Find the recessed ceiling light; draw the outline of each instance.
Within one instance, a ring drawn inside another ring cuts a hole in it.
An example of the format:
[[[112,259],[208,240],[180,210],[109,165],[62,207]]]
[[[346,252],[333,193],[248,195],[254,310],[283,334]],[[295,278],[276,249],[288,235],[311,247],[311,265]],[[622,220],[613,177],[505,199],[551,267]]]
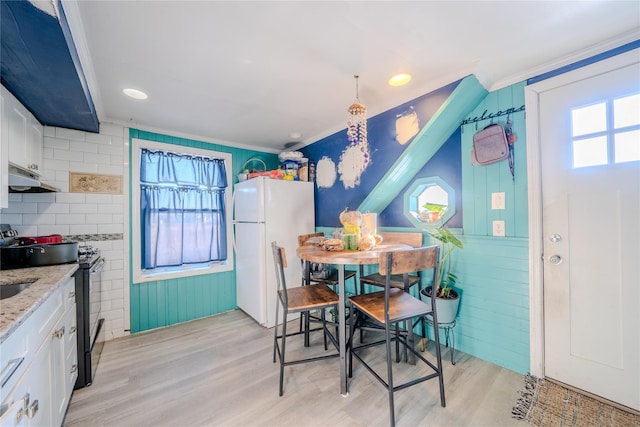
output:
[[[125,88],[124,90],[123,88],[123,93],[128,96],[135,99],[143,100],[148,98],[147,94],[137,89]]]
[[[411,75],[406,73],[400,73],[391,77],[388,82],[390,86],[401,86],[407,84],[411,79]]]
[[[290,138],[297,141],[298,140],[302,137],[302,134],[299,132],[291,132],[289,135]]]

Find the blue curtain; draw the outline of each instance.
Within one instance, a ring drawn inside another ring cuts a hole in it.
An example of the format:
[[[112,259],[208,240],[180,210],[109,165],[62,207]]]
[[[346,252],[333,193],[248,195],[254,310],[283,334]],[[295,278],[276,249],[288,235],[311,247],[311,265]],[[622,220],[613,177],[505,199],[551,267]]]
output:
[[[227,185],[225,160],[142,149],[140,169],[140,185],[142,256],[142,268],[144,269],[214,261],[222,261],[227,259],[227,241],[225,207],[225,191]]]

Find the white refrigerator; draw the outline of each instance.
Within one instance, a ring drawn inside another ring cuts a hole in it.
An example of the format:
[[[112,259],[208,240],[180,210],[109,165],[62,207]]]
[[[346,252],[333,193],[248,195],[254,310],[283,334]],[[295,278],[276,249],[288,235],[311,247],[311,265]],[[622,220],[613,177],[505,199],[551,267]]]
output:
[[[252,317],[261,325],[270,328],[276,324],[275,314],[277,283],[271,245],[273,241],[284,247],[287,259],[286,279],[288,286],[299,286],[302,275],[301,263],[296,253],[298,235],[314,232],[314,187],[312,182],[275,180],[265,177],[259,177],[234,184],[234,216],[236,263],[236,282],[237,306]]]

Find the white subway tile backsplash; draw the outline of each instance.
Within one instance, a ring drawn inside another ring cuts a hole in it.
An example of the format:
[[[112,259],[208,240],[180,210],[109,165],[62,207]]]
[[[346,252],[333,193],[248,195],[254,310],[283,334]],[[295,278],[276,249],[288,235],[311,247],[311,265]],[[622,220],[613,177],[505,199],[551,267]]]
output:
[[[56,129],[55,134],[57,138],[62,138],[78,140],[84,140],[85,138],[85,132],[81,131],[64,128],[54,128]]]
[[[110,164],[110,156],[102,154],[96,153],[85,153],[84,156],[84,161],[87,163],[91,163],[96,164],[97,167],[102,164]]]
[[[77,162],[70,162],[68,168],[66,169],[70,171],[70,172],[93,173],[97,173],[97,165],[93,163]]]
[[[112,136],[101,133],[100,134],[90,133],[86,133],[85,136],[85,140],[88,142],[102,144],[107,144],[111,143],[112,137]]]
[[[96,224],[69,224],[69,234],[73,235],[92,234],[98,234],[98,228]]]
[[[87,235],[87,239],[99,234],[111,234],[125,236],[128,229],[128,199],[127,192],[128,156],[129,130],[118,125],[101,123],[99,134],[47,126],[44,127],[42,180],[61,188],[62,192],[49,194],[9,194],[9,208],[0,210],[1,223],[8,223],[17,229],[20,235],[45,235],[57,233],[66,236],[79,236]],[[88,240],[80,243],[99,247],[107,261],[103,275],[104,291],[102,295],[106,339],[111,339],[127,335],[125,321],[128,322],[128,276],[125,270],[129,264],[129,248],[125,240]],[[98,173],[123,176],[123,195],[76,193],[69,193],[69,171],[73,172]]]
[[[35,233],[30,235],[47,235],[54,234],[69,235],[69,225],[53,225],[47,224],[45,225],[38,225]]]
[[[100,126],[100,134],[123,137],[123,131],[128,131],[128,129],[121,126],[107,123],[101,123]]]
[[[123,156],[119,155],[117,156],[110,156],[110,164],[113,165],[117,165],[121,167],[122,167],[124,163],[123,160]]]
[[[84,204],[86,203],[86,198],[84,193],[66,193],[60,192],[62,193],[56,193],[56,202],[59,203]]]
[[[58,193],[24,193],[22,199],[24,203],[54,203],[56,200],[55,195]]]
[[[49,137],[43,137],[43,146],[46,148],[69,150],[70,148],[70,139],[64,139]]]
[[[20,204],[14,203],[10,203],[8,207],[2,210],[2,216],[9,214],[18,214],[29,213],[36,214],[38,211],[38,207],[37,203],[24,203]]]
[[[54,179],[58,180],[56,181],[60,181],[67,182],[68,184],[69,178],[69,172],[64,170],[57,170],[53,172],[55,172]]]
[[[17,226],[22,225],[22,214],[12,213],[5,213],[7,209],[3,209],[0,213],[0,222],[5,224],[9,224],[13,227]]]
[[[51,204],[47,203],[37,203],[37,213],[40,214],[50,213],[51,214],[69,214],[69,204],[61,203],[55,203]]]
[[[83,214],[78,214],[72,213],[70,214],[56,214],[55,217],[56,224],[60,225],[63,224],[71,225],[74,224],[79,224],[92,223],[91,221],[87,221],[87,216]]]
[[[84,153],[65,150],[54,149],[54,160],[76,161],[77,162],[85,160],[83,154]]]
[[[85,193],[87,203],[105,204],[109,204],[113,203],[113,200],[112,195],[104,194],[99,194],[87,193],[86,195]]]
[[[98,233],[102,234],[123,233],[124,233],[124,226],[121,224],[99,224],[98,227]]]
[[[98,173],[105,174],[114,175],[118,175],[122,176],[123,174],[123,169],[121,165],[104,165],[104,164],[98,166]]]
[[[120,137],[112,137],[111,142],[111,146],[124,148],[124,138]]]
[[[113,215],[109,214],[102,214],[98,213],[98,214],[91,215],[87,215],[86,222],[86,223],[91,224],[113,224]]]
[[[74,213],[83,214],[93,214],[97,213],[98,209],[97,210],[97,205],[93,204],[79,204],[73,206]],[[104,212],[104,209],[100,209],[105,213],[107,213],[108,212]]]
[[[97,153],[97,144],[93,142],[79,141],[71,141],[69,146],[69,150],[73,152],[92,153]]]
[[[50,170],[69,170],[70,163],[69,160],[57,159],[55,159],[55,149],[54,151],[54,159],[43,159],[44,167],[45,169]]]
[[[123,150],[121,145],[119,146],[105,145],[102,145],[98,146],[98,152],[102,154],[113,155],[123,155]]]
[[[40,225],[56,225],[55,218],[55,214],[23,214],[23,224],[32,224],[37,226]]]

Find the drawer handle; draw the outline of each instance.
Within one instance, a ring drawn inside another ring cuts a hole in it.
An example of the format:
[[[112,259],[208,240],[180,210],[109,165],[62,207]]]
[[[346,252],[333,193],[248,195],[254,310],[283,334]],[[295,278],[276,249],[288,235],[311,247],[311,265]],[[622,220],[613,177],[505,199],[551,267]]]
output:
[[[72,365],[72,367],[70,373],[72,373],[72,374],[76,372],[77,370],[77,364],[76,364]]]
[[[52,334],[53,338],[57,338],[59,339],[63,338],[65,332],[65,328],[63,325],[59,330],[55,330]]]
[[[0,387],[4,387],[13,374],[18,368],[23,361],[25,357],[19,357],[21,358],[16,358],[9,361],[7,366],[3,369],[3,372],[7,371],[7,373],[3,375],[2,379],[0,383]]]

